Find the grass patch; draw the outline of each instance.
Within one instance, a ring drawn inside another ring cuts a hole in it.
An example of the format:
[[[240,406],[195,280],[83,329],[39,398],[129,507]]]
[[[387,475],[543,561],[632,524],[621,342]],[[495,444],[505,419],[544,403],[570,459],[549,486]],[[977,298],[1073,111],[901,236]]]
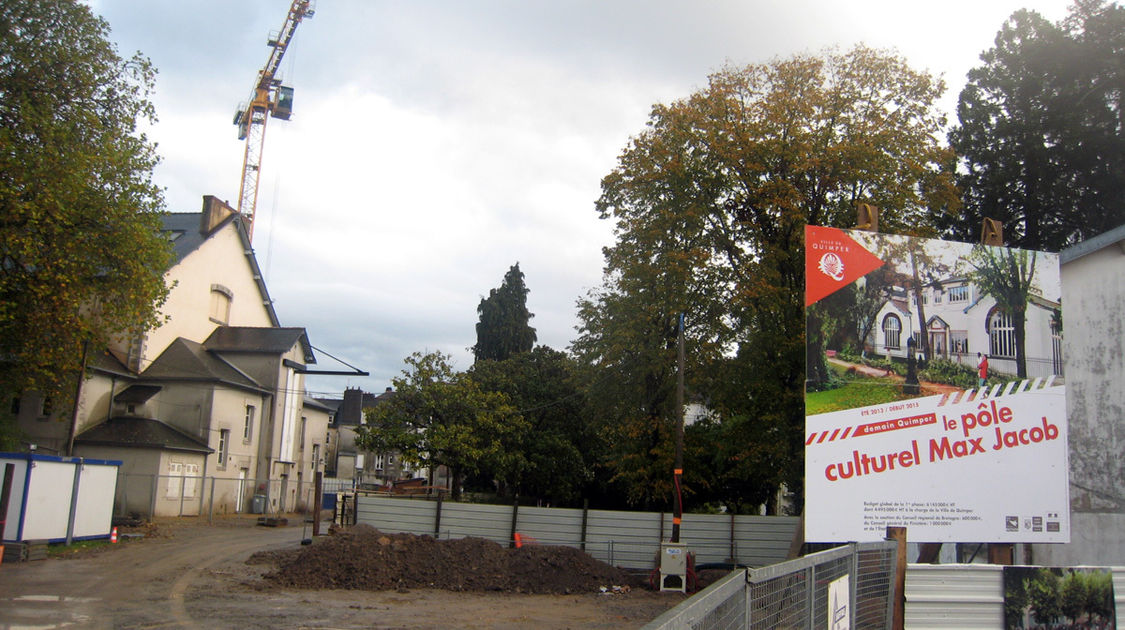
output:
[[[69,546],[64,543],[53,543],[48,545],[47,552],[48,557],[57,558],[63,558],[80,555],[98,552],[103,550],[112,544],[106,539],[93,539],[89,540],[74,541]]]
[[[868,378],[854,374],[842,374],[844,384],[837,388],[825,391],[808,393],[806,397],[806,415],[811,415],[880,404],[911,397],[902,393],[900,384],[884,378]],[[834,372],[843,372],[836,366],[830,366]]]

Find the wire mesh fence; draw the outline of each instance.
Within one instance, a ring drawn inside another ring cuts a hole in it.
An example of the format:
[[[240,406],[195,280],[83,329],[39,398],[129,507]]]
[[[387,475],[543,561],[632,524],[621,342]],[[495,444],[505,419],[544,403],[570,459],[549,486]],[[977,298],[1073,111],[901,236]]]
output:
[[[699,630],[703,629],[808,630],[832,627],[831,622],[845,615],[850,628],[875,630],[890,628],[893,614],[894,582],[897,553],[896,542],[854,544],[813,554],[794,560],[756,569],[734,572],[645,626],[645,630]]]
[[[128,474],[120,473],[118,479],[113,512],[119,516],[153,517],[210,516],[241,513],[248,514],[262,514],[311,511],[314,505],[315,485],[310,481],[236,479],[188,474],[172,475]]]

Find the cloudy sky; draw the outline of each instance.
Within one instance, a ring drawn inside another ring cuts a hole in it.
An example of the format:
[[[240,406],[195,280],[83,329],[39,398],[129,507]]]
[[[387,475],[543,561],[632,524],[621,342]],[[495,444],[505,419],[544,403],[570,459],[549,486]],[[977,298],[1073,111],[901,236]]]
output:
[[[444,351],[461,370],[471,367],[477,304],[517,261],[524,273],[539,343],[565,350],[576,333],[575,301],[601,282],[601,248],[612,243],[612,226],[593,211],[602,177],[609,173],[629,138],[643,129],[652,104],[677,100],[705,86],[708,74],[728,64],[744,64],[859,43],[896,50],[914,66],[944,76],[949,90],[943,103],[950,116],[965,75],[1014,9],[1033,8],[1052,21],[1065,16],[1068,0],[684,0],[319,0],[315,15],[301,23],[279,73],[296,90],[293,118],[268,123],[253,244],[283,325],[306,327],[323,369],[341,368],[325,352],[372,373],[370,377],[309,377],[308,388],[315,393],[339,394],[346,385],[381,392],[403,368],[403,358],[416,351]],[[160,120],[149,132],[164,160],[155,173],[171,212],[197,212],[206,193],[237,203],[244,147],[231,120],[268,56],[267,35],[281,28],[291,0],[241,0],[207,5],[169,0],[89,0],[89,4],[111,24],[111,36],[124,56],[139,50],[159,68],[154,100]]]

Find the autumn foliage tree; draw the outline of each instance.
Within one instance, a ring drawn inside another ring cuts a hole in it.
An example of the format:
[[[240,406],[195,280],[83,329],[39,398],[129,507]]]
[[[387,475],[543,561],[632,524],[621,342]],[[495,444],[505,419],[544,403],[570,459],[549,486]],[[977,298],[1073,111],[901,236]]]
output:
[[[742,418],[747,425],[737,432],[755,439],[731,455],[766,485],[800,490],[803,473],[803,386],[805,379],[805,348],[803,227],[807,224],[846,226],[854,222],[856,201],[870,202],[884,209],[880,222],[888,231],[925,232],[932,212],[947,211],[958,204],[951,182],[952,153],[937,140],[945,122],[934,104],[944,88],[939,80],[913,69],[893,54],[860,46],[844,53],[832,51],[723,70],[711,76],[706,88],[675,103],[654,105],[647,128],[630,141],[614,170],[603,179],[597,210],[602,218],[615,222],[615,244],[607,249],[604,283],[579,303],[581,325],[572,349],[593,369],[592,407],[602,415],[618,453],[640,453],[666,470],[639,475],[626,457],[612,457],[622,481],[649,486],[630,492],[638,501],[670,496],[669,424],[678,416],[673,395],[676,313],[685,312],[689,397],[703,401],[723,418]]]
[[[142,330],[158,323],[158,308],[167,293],[162,276],[171,260],[171,248],[160,232],[161,190],[151,182],[151,171],[158,160],[154,145],[138,130],[138,123],[155,119],[149,98],[155,73],[146,58],[122,59],[108,39],[109,26],[85,5],[72,0],[10,0],[0,4],[0,391],[11,396],[30,389],[65,400],[81,360],[83,343],[104,344],[115,334]]]

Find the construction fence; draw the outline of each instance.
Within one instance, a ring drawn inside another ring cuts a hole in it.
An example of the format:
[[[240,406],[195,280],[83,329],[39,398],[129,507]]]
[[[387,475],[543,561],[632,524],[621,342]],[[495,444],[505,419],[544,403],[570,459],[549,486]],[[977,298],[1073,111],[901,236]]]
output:
[[[208,476],[131,474],[118,474],[113,513],[118,516],[144,518],[190,516],[209,516],[240,513],[257,514],[296,512],[308,512],[314,504],[315,484],[311,481],[233,479]]]
[[[672,515],[667,513],[473,504],[416,498],[397,498],[359,493],[354,500],[354,520],[389,533],[408,533],[433,536],[440,539],[471,537],[485,538],[506,546],[514,544],[518,533],[522,543],[574,546],[609,564],[633,570],[656,569],[662,543],[670,538]],[[694,554],[697,568],[712,565],[764,566],[785,560],[798,523],[797,517],[755,516],[716,514],[684,514],[682,520],[680,541]]]
[[[731,629],[762,630],[843,627],[858,629],[884,630],[892,627],[895,591],[894,584],[898,549],[895,541],[852,544],[766,567],[735,571],[645,626],[643,630]]]

